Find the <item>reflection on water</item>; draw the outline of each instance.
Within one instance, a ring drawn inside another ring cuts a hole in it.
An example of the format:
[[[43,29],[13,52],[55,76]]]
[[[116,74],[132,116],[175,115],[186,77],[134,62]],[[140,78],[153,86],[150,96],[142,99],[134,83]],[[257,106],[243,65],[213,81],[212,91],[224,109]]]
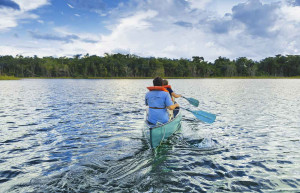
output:
[[[184,111],[181,130],[154,152],[149,148],[148,143],[143,135],[144,105],[144,96],[147,86],[151,84],[152,80],[36,80],[0,81],[0,192],[97,192],[101,191],[108,192],[126,191],[131,192],[204,192],[243,191],[254,192],[272,191],[295,192],[300,191],[300,146],[299,133],[300,121],[299,117],[300,93],[299,80],[234,80],[200,79],[198,80],[170,80],[175,92],[182,93],[187,97],[197,98],[200,102],[199,109],[217,114],[217,121],[211,125],[197,121],[191,113]],[[183,99],[177,99],[181,105],[192,110],[197,109]]]

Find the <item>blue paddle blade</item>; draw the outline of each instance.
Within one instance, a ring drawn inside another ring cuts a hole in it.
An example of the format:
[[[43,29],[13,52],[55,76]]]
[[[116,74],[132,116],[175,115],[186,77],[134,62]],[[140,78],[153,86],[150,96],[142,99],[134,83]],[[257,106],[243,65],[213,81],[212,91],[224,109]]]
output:
[[[209,123],[213,123],[215,121],[216,117],[216,115],[203,111],[199,110],[201,111],[189,111],[193,113],[196,118],[204,122]]]
[[[199,101],[193,98],[188,98],[184,97],[189,103],[196,107],[200,106],[199,105]]]
[[[189,103],[196,107],[200,106],[199,105],[199,101],[193,98],[188,98],[187,101],[188,99]]]

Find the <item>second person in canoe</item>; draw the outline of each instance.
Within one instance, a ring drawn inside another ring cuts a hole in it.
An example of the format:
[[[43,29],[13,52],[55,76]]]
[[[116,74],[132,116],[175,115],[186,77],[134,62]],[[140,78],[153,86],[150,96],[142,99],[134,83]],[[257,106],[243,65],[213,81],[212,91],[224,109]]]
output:
[[[175,98],[178,98],[182,96],[183,95],[177,94],[172,90],[171,85],[169,85],[168,80],[164,79],[163,82],[163,87],[167,89],[171,97],[173,103],[176,104],[177,104],[175,100]],[[179,107],[177,107],[173,110],[168,110],[170,115],[171,115],[172,118],[173,116],[175,117],[178,113],[179,111]]]

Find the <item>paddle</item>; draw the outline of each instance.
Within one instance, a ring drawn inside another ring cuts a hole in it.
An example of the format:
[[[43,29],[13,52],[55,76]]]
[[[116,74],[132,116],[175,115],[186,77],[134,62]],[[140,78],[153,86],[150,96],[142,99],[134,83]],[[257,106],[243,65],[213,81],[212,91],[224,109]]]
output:
[[[196,107],[200,106],[199,105],[199,101],[193,98],[187,98],[183,96],[181,96],[185,99],[191,104]]]
[[[180,108],[190,112],[198,119],[201,121],[208,123],[213,123],[215,121],[216,117],[216,115],[203,111],[200,110],[196,111],[192,111],[188,109],[180,107]]]

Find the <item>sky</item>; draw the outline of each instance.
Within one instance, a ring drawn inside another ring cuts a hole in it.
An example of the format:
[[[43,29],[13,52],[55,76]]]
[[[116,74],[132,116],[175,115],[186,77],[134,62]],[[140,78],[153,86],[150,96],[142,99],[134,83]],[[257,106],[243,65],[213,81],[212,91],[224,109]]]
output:
[[[220,56],[234,60],[239,57],[245,57],[258,61],[267,57],[272,57],[278,54],[287,55],[300,55],[300,0],[0,0],[0,55],[47,56],[59,57],[64,56],[71,57],[77,54],[85,54],[102,56],[106,53],[112,54],[116,53],[133,54],[143,57],[165,57],[173,59],[185,58],[190,59],[194,56],[201,56],[207,61],[213,61]]]

